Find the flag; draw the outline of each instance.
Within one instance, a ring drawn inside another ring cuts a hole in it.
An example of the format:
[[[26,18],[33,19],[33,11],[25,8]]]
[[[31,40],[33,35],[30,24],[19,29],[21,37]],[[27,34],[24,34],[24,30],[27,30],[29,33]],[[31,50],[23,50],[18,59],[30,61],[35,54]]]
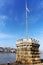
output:
[[[28,8],[26,6],[26,11],[29,12],[30,12]]]
[[[26,11],[29,12],[30,12],[28,8],[27,7],[27,2],[26,5]]]

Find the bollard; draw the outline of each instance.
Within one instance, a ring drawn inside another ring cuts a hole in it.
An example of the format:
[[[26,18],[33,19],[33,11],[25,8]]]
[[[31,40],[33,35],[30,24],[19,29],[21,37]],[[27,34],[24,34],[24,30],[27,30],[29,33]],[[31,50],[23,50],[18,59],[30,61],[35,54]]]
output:
[[[10,65],[10,63],[7,64]]]

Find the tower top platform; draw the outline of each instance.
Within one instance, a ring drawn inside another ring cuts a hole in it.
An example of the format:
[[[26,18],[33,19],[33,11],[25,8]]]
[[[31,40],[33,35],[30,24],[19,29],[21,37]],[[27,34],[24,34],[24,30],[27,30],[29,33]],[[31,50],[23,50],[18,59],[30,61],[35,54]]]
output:
[[[38,40],[31,38],[27,38],[29,39],[23,38],[25,39],[21,39],[17,40],[16,44],[20,44],[23,43],[23,44],[27,42],[28,43],[33,43],[38,44],[40,42]]]

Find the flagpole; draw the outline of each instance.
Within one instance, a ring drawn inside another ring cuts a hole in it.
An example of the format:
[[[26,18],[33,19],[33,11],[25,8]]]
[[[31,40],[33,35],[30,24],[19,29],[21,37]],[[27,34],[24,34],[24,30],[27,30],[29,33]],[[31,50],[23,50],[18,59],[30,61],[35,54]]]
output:
[[[28,12],[30,12],[27,6],[27,0],[26,1],[26,37],[28,40]]]
[[[28,21],[27,10],[27,0],[26,2],[26,37],[28,40]]]

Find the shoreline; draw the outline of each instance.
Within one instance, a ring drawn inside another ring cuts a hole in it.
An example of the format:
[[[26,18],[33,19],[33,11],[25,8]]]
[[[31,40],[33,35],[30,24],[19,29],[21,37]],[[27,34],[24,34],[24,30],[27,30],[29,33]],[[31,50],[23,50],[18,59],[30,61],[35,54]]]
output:
[[[43,63],[31,64],[23,64],[14,62],[12,63],[0,64],[1,65],[43,65]]]

